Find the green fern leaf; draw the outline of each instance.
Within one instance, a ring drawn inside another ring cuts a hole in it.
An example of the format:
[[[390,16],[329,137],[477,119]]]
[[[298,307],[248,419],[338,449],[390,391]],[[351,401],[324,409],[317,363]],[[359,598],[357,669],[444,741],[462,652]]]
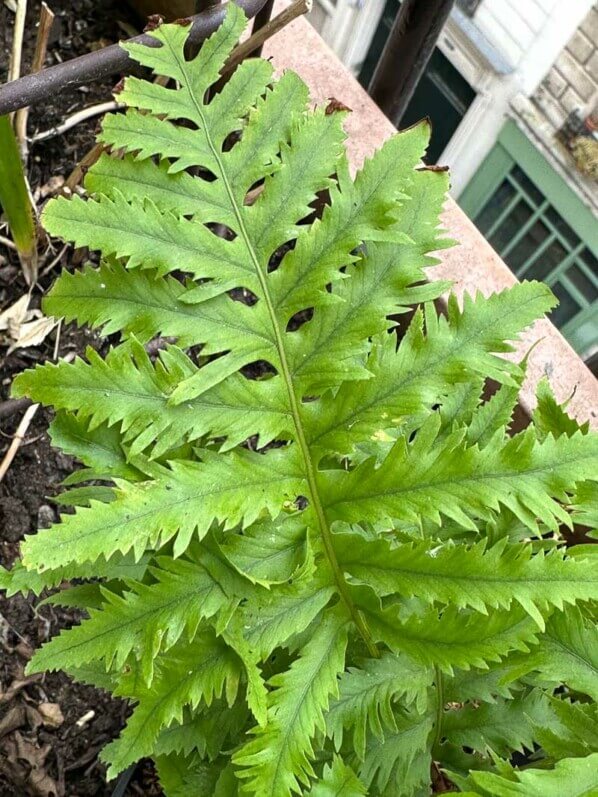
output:
[[[151,754],[161,729],[184,719],[183,710],[187,705],[195,709],[202,700],[208,708],[214,699],[225,695],[229,706],[234,703],[241,677],[240,662],[235,653],[210,630],[206,630],[189,643],[181,643],[160,660],[160,667],[150,687],[142,687],[135,671],[122,678],[116,693],[121,696],[134,698],[138,703],[124,730],[119,738],[107,746],[102,753],[102,759],[110,765],[108,776],[113,777],[140,758]]]
[[[23,551],[23,558],[27,565],[40,570],[61,565],[71,557],[90,562],[100,556],[110,557],[115,552],[127,553],[132,548],[138,557],[148,548],[155,548],[176,537],[175,552],[183,552],[188,546],[195,531],[203,538],[213,522],[221,519],[231,526],[253,522],[264,510],[276,515],[282,508],[281,494],[291,496],[301,492],[302,476],[287,455],[271,452],[266,459],[250,452],[228,454],[226,460],[206,450],[202,454],[202,464],[181,461],[171,462],[169,468],[157,468],[157,479],[131,485],[120,483],[114,502],[107,504],[94,502],[89,509],[81,509],[75,516],[65,516],[62,522],[47,532],[28,539]],[[203,488],[199,486],[203,473],[209,469],[210,478]],[[274,459],[280,462],[277,477],[271,476]]]
[[[409,520],[422,516],[440,524],[442,514],[471,529],[476,529],[471,515],[486,517],[504,505],[533,530],[537,529],[537,517],[556,532],[559,522],[570,523],[569,517],[557,501],[567,490],[573,492],[576,481],[595,478],[598,455],[598,445],[588,436],[579,435],[563,444],[564,440],[549,438],[540,445],[529,432],[521,433],[501,445],[494,442],[481,450],[463,445],[463,431],[454,432],[442,444],[442,457],[434,445],[439,425],[437,417],[432,416],[411,445],[400,439],[379,468],[370,460],[347,475],[339,471],[329,471],[322,476],[323,488],[328,497],[326,505],[331,518],[348,522]]]
[[[359,758],[363,760],[365,754],[367,733],[371,732],[377,739],[384,740],[385,728],[397,731],[392,704],[400,698],[403,705],[416,704],[418,711],[425,711],[428,700],[427,692],[433,680],[431,671],[418,666],[405,655],[385,654],[379,659],[366,662],[363,669],[351,668],[340,677],[339,697],[332,702],[327,717],[327,733],[334,741],[336,748],[340,749],[346,731],[353,730],[353,746]]]
[[[504,542],[486,551],[484,542],[469,546],[451,545],[437,546],[429,542],[398,545],[393,549],[383,540],[369,541],[355,534],[339,534],[334,537],[339,562],[357,582],[367,584],[381,596],[400,594],[407,597],[418,596],[429,602],[438,601],[462,608],[469,606],[483,613],[488,607],[509,609],[514,600],[544,628],[544,622],[540,610],[548,604],[561,609],[565,603],[597,599],[598,579],[592,562],[563,557],[559,552],[530,556],[532,550],[526,545],[505,547]]]
[[[291,584],[285,584],[274,588],[268,594],[264,591],[256,592],[246,601],[240,611],[246,631],[245,635],[250,645],[259,652],[262,658],[269,656],[275,648],[285,645],[292,636],[305,630],[319,615],[334,594],[334,587],[328,582],[315,579],[307,582],[301,581]]]
[[[87,468],[82,471],[77,471],[65,480],[64,484],[72,484],[83,479],[118,478],[134,481],[143,480],[144,474],[127,460],[127,456],[122,444],[122,437],[117,429],[111,428],[104,424],[90,428],[88,423],[79,415],[61,412],[50,425],[49,432],[53,445],[81,461]]]
[[[87,353],[89,364],[80,359],[71,364],[44,365],[31,372],[25,372],[15,382],[15,394],[25,393],[37,396],[38,400],[62,410],[78,410],[78,418],[88,418],[94,427],[101,423],[120,424],[123,441],[129,445],[131,455],[136,455],[158,440],[151,453],[156,458],[184,442],[192,442],[206,435],[227,437],[223,450],[234,447],[252,435],[257,433],[263,446],[292,429],[292,421],[284,395],[277,380],[251,381],[237,375],[183,404],[171,405],[170,398],[175,386],[198,370],[189,358],[175,346],[162,352],[156,366],[152,365],[144,349],[135,339],[130,344],[111,350],[103,361],[91,348]]]
[[[479,296],[474,300],[467,296],[462,311],[454,300],[450,302],[448,319],[438,318],[430,307],[425,316],[418,311],[396,352],[394,340],[388,336],[376,341],[366,365],[373,377],[357,386],[350,384],[341,387],[336,398],[327,397],[316,407],[307,406],[311,444],[318,450],[332,450],[344,455],[351,454],[356,443],[370,439],[377,431],[397,425],[407,416],[429,409],[440,402],[449,385],[477,374],[490,375],[501,383],[517,384],[520,368],[494,353],[509,351],[508,340],[516,339],[533,318],[549,310],[554,301],[546,287],[538,283],[526,283],[485,299]],[[425,335],[423,328],[424,317],[426,324]]]
[[[550,728],[554,719],[548,700],[540,693],[532,692],[524,697],[517,697],[511,700],[498,699],[495,704],[484,703],[478,706],[467,704],[461,708],[444,711],[442,719],[442,737],[459,746],[464,746],[483,753],[489,748],[501,755],[507,755],[514,750],[522,752],[524,748],[533,749],[536,726]]]
[[[486,614],[471,612],[467,613],[449,605],[440,612],[435,607],[403,620],[393,607],[385,610],[370,609],[367,614],[372,633],[396,652],[406,653],[422,667],[437,667],[449,674],[453,674],[455,668],[488,667],[490,663],[501,661],[510,651],[517,650],[529,652],[529,646],[537,642],[540,631],[535,623],[523,610],[491,611]]]
[[[225,700],[214,700],[210,711],[193,712],[188,708],[183,711],[183,722],[175,722],[161,731],[156,742],[156,754],[167,755],[174,753],[190,754],[196,750],[203,759],[216,760],[229,739],[234,739],[240,727],[245,727],[249,719],[248,708],[242,703],[237,701],[232,707],[228,707]]]
[[[583,692],[591,696],[593,700],[598,700],[598,630],[595,625],[586,620],[579,609],[571,607],[564,611],[554,613],[547,623],[545,633],[541,638],[539,648],[531,655],[534,666],[547,679],[564,682],[573,689]]]
[[[492,297],[449,298],[446,318],[432,304],[447,285],[425,281],[436,251],[450,245],[438,223],[448,183],[447,174],[420,166],[431,131],[425,122],[391,138],[352,178],[344,148],[344,114],[310,106],[306,85],[290,71],[277,80],[269,62],[249,58],[222,80],[223,68],[246,23],[242,10],[228,3],[221,27],[189,59],[186,25],[159,26],[153,47],[132,44],[129,55],[168,81],[127,78],[120,97],[129,110],[106,117],[100,138],[109,148],[88,172],[82,195],[49,201],[42,215],[49,233],[99,252],[99,265],[62,276],[44,304],[48,312],[115,336],[105,355],[89,350],[85,360],[43,366],[17,376],[13,392],[55,407],[54,442],[83,463],[59,501],[78,510],[23,543],[23,563],[0,575],[7,590],[42,590],[76,577],[84,582],[49,600],[86,610],[88,617],[41,648],[31,668],[58,668],[129,700],[135,707],[122,736],[104,751],[113,775],[143,756],[155,756],[167,792],[222,797],[351,794],[423,797],[448,764],[464,775],[480,768],[516,785],[517,775],[485,749],[494,742],[507,759],[522,746],[545,740],[540,766],[550,766],[555,736],[564,728],[558,755],[585,754],[593,748],[572,741],[575,728],[590,728],[593,714],[552,700],[554,689],[594,693],[595,663],[589,621],[598,592],[591,546],[562,547],[561,527],[593,518],[597,455],[596,436],[574,424],[541,386],[535,424],[510,438],[508,429],[527,365],[505,358],[528,325],[548,311],[556,301],[544,285],[528,282]],[[412,320],[395,331],[396,317],[416,304]],[[497,395],[481,404],[488,378],[499,384]]]
[[[170,754],[156,756],[155,762],[160,781],[168,797],[187,797],[192,794],[196,797],[214,797],[217,784],[222,772],[222,767],[217,765],[204,762],[195,754],[188,756]]]
[[[337,675],[343,670],[347,640],[347,620],[339,613],[326,613],[311,639],[288,671],[272,679],[273,690],[268,710],[268,723],[265,728],[255,730],[256,738],[249,742],[234,755],[235,763],[242,768],[239,776],[247,780],[243,788],[249,793],[279,797],[301,792],[301,784],[306,785],[314,774],[310,761],[313,755],[313,737],[316,732],[325,730],[324,711],[328,708],[329,696],[338,694]]]
[[[549,728],[538,726],[535,735],[538,741],[549,755],[557,759],[565,758],[570,756],[583,757],[598,751],[598,709],[595,703],[574,703],[564,700],[552,698],[550,703],[555,719]]]
[[[379,794],[388,797],[410,797],[421,792],[424,787],[424,793],[429,790],[430,772],[432,762],[431,753],[431,736],[434,720],[430,713],[419,714],[415,711],[396,711],[395,716],[396,730],[385,734],[384,741],[373,736],[368,739],[365,759],[358,770],[359,778],[370,788],[376,788]]]
[[[100,610],[91,610],[89,619],[55,637],[38,651],[29,665],[30,673],[86,664],[94,660],[105,660],[106,669],[121,669],[132,651],[136,649],[141,665],[142,676],[149,685],[153,677],[153,660],[160,650],[168,650],[184,635],[189,642],[193,639],[202,620],[210,618],[243,593],[241,580],[214,551],[203,550],[197,561],[174,560],[164,557],[158,557],[156,567],[149,567],[148,571],[155,581],[151,585],[129,581],[127,591],[123,596],[103,591],[104,604]]]
[[[512,777],[506,778],[490,772],[472,772],[468,780],[460,779],[465,795],[477,795],[481,797],[550,797],[585,797],[593,797],[598,789],[598,752],[585,758],[577,758],[565,759],[557,764],[553,770],[530,769],[525,771],[512,770]],[[476,792],[466,791],[467,787],[476,789]]]
[[[352,769],[342,761],[341,757],[335,756],[331,765],[325,765],[322,777],[312,788],[309,793],[309,797],[364,797],[367,793],[366,789]]]

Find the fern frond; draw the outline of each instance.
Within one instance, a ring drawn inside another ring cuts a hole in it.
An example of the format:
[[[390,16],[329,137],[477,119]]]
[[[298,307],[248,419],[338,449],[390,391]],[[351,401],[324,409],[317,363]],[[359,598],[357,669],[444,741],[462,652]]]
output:
[[[293,635],[301,633],[317,618],[334,594],[334,587],[329,583],[315,579],[276,586],[269,592],[262,591],[256,592],[246,601],[241,609],[246,638],[251,646],[264,658],[270,655],[275,648],[285,645]]]
[[[228,707],[225,700],[218,699],[213,702],[211,711],[202,710],[193,713],[190,709],[184,709],[182,722],[175,722],[161,731],[156,742],[156,754],[167,755],[174,753],[190,754],[196,750],[202,759],[216,760],[229,738],[234,739],[239,729],[246,726],[249,719],[248,708],[240,701],[235,702],[232,707]]]
[[[222,766],[205,762],[196,753],[189,756],[175,754],[156,756],[155,762],[160,781],[168,797],[187,797],[191,794],[197,797],[224,797],[223,793],[215,791],[222,773]],[[230,791],[228,797],[235,797]]]
[[[365,759],[358,769],[359,778],[371,789],[376,788],[379,794],[391,797],[409,797],[429,785],[432,760],[431,753],[431,735],[434,719],[430,713],[419,713],[412,711],[395,711],[395,720],[396,730],[386,733],[383,741],[371,735],[367,742]]]
[[[214,521],[221,520],[232,526],[251,523],[265,510],[276,516],[282,508],[281,496],[293,496],[301,492],[302,477],[291,457],[276,451],[269,454],[267,459],[251,452],[231,452],[224,458],[204,449],[201,463],[179,461],[170,462],[168,468],[157,467],[155,479],[135,484],[119,483],[114,502],[107,504],[93,501],[90,508],[80,509],[76,515],[69,515],[46,532],[29,538],[23,548],[23,560],[29,566],[40,570],[61,565],[70,560],[92,561],[101,556],[108,558],[115,552],[127,553],[132,548],[139,557],[147,548],[156,548],[175,538],[174,552],[183,552],[188,546],[195,531],[201,539],[207,532]],[[278,473],[272,477],[273,461],[279,462]],[[209,480],[202,479],[207,470],[210,474]]]
[[[31,372],[24,372],[15,382],[15,394],[36,395],[40,401],[62,410],[78,410],[78,418],[88,418],[92,427],[104,423],[111,425],[120,424],[123,442],[130,444],[130,454],[135,455],[154,443],[152,456],[158,457],[181,443],[195,441],[206,435],[214,437],[228,436],[223,449],[232,448],[256,433],[262,446],[292,430],[292,420],[279,380],[248,380],[238,373],[186,403],[173,405],[170,400],[173,391],[180,381],[200,371],[181,350],[173,346],[162,352],[154,367],[143,347],[133,339],[128,345],[112,349],[103,360],[92,348],[87,351],[88,364],[79,359],[71,364],[43,365]]]
[[[328,612],[322,619],[310,640],[288,671],[273,678],[271,682],[274,687],[268,707],[268,725],[255,731],[256,737],[241,748],[234,756],[235,763],[242,768],[239,774],[246,782],[243,788],[247,793],[275,797],[282,797],[301,792],[301,784],[307,785],[314,772],[310,760],[313,756],[313,737],[317,731],[325,731],[324,711],[328,708],[329,696],[338,694],[337,675],[344,670],[345,651],[347,640],[347,620],[339,613]]]
[[[570,756],[583,757],[598,751],[598,709],[595,703],[574,703],[564,699],[551,698],[550,703],[552,711],[555,716],[550,728],[538,726],[535,735],[537,740],[548,754],[557,759],[566,758]]]
[[[383,742],[386,729],[397,731],[393,710],[393,703],[398,700],[405,706],[415,703],[418,711],[425,711],[428,700],[427,693],[433,679],[432,671],[421,667],[404,655],[386,654],[379,659],[366,661],[363,669],[351,668],[340,677],[338,698],[332,702],[326,719],[327,735],[333,739],[336,748],[340,750],[345,732],[353,730],[353,747],[360,760],[364,758],[368,731]]]
[[[147,684],[151,683],[153,676],[153,662],[160,650],[168,650],[183,636],[190,642],[195,636],[202,620],[210,618],[243,593],[240,577],[214,552],[204,549],[197,561],[174,560],[159,556],[155,565],[147,569],[155,582],[151,584],[129,581],[127,591],[121,595],[103,591],[104,603],[100,610],[91,610],[88,618],[80,625],[63,632],[37,651],[29,666],[29,671],[34,672],[79,666],[95,660],[104,660],[107,669],[121,669],[132,651],[136,651],[141,667],[141,674]]]
[[[489,772],[472,772],[468,779],[457,779],[464,793],[464,797],[477,795],[481,797],[562,797],[592,797],[598,789],[598,753],[583,758],[571,758],[560,761],[553,770],[530,769],[523,771],[512,770],[509,778]],[[567,791],[563,791],[565,784]],[[467,791],[468,788],[476,791]]]
[[[571,688],[582,692],[591,696],[593,700],[598,700],[598,630],[595,624],[587,621],[577,607],[568,607],[566,611],[555,612],[547,622],[545,632],[541,638],[539,647],[531,656],[535,668],[547,679],[566,683]]]
[[[343,455],[351,454],[356,444],[363,440],[369,440],[377,431],[396,426],[410,415],[426,412],[440,402],[449,385],[478,375],[491,376],[500,383],[517,384],[520,367],[495,354],[511,350],[508,340],[515,340],[532,319],[549,310],[554,301],[546,287],[539,283],[526,283],[486,298],[479,295],[474,299],[466,296],[463,309],[459,309],[455,299],[450,301],[448,318],[438,318],[431,307],[424,313],[417,312],[397,350],[393,337],[385,336],[376,340],[366,365],[373,377],[357,385],[349,384],[341,387],[336,397],[324,397],[317,407],[307,406],[311,445],[318,450],[331,450]]]
[[[536,389],[537,405],[533,413],[534,425],[539,436],[543,438],[550,434],[557,438],[563,434],[570,437],[580,431],[587,434],[589,427],[588,423],[580,424],[566,413],[567,401],[562,404],[558,403],[546,377],[539,381]]]
[[[50,600],[84,609],[89,617],[42,648],[31,667],[56,668],[129,700],[135,708],[123,735],[106,749],[111,776],[143,756],[155,756],[168,795],[287,797],[296,794],[424,797],[447,762],[462,774],[481,767],[510,778],[512,770],[485,749],[494,742],[506,756],[541,737],[554,749],[557,730],[588,726],[593,717],[583,709],[555,709],[549,698],[556,686],[592,693],[595,664],[588,618],[569,607],[598,599],[591,546],[562,547],[561,527],[591,518],[598,452],[595,435],[572,426],[541,394],[536,426],[510,438],[507,430],[526,367],[504,357],[526,327],[554,305],[548,288],[531,282],[489,298],[450,298],[445,319],[432,304],[445,284],[426,282],[426,270],[438,261],[429,253],[450,245],[438,223],[449,178],[437,170],[419,168],[431,132],[426,122],[393,137],[352,178],[344,148],[343,113],[310,105],[305,84],[289,71],[276,80],[271,64],[250,58],[221,81],[221,72],[246,23],[241,9],[227,3],[222,26],[188,59],[186,25],[162,26],[152,32],[155,47],[129,46],[130,55],[168,81],[128,78],[120,97],[129,110],[105,118],[101,140],[110,147],[86,175],[85,194],[49,201],[42,216],[50,233],[100,252],[100,265],[62,276],[44,306],[53,314],[121,337],[104,356],[90,350],[83,361],[43,366],[16,378],[14,392],[54,406],[58,414],[52,428],[54,442],[83,462],[60,501],[79,509],[23,543],[23,564],[0,576],[8,590],[41,590],[75,577],[85,582]],[[412,321],[398,344],[394,317],[418,303]],[[481,405],[487,378],[499,382],[498,394]],[[571,743],[576,755],[592,749]]]
[[[450,518],[468,529],[476,529],[472,517],[489,517],[504,505],[532,530],[537,530],[537,518],[557,532],[559,523],[571,524],[569,517],[559,502],[569,492],[573,492],[577,481],[595,478],[598,461],[598,443],[591,437],[579,435],[566,441],[549,437],[542,444],[536,441],[533,432],[524,432],[506,441],[495,439],[483,449],[468,446],[463,442],[464,432],[458,430],[439,444],[434,445],[439,429],[438,416],[431,416],[410,445],[400,437],[380,467],[372,460],[360,465],[348,474],[338,471],[327,471],[321,476],[327,498],[326,507],[331,519],[349,522],[406,520],[411,521],[423,516],[440,525],[442,516]]]
[[[372,633],[396,652],[404,652],[418,662],[421,667],[437,667],[449,674],[453,674],[454,668],[488,667],[490,663],[498,662],[514,650],[529,652],[530,646],[536,643],[540,632],[535,622],[521,609],[506,611],[491,610],[486,615],[475,612],[465,612],[450,605],[441,611],[431,608],[420,614],[401,619],[399,613],[391,608],[384,610],[370,610],[367,614]]]
[[[442,722],[442,737],[459,746],[464,746],[483,753],[489,748],[501,755],[508,755],[513,749],[522,752],[524,748],[533,749],[536,726],[550,728],[554,720],[548,699],[541,693],[532,692],[527,695],[509,700],[498,699],[495,704],[484,703],[478,706],[470,704],[443,712]]]
[[[75,471],[62,483],[70,485],[85,480],[107,478],[112,479],[117,478],[126,479],[132,482],[144,480],[145,476],[141,471],[127,460],[127,456],[122,444],[122,437],[118,430],[105,424],[93,427],[81,416],[65,412],[60,412],[49,426],[49,433],[54,446],[75,457],[87,467],[82,471]]]
[[[228,535],[222,544],[222,549],[227,558],[238,571],[252,581],[264,585],[281,584],[291,579],[295,579],[311,566],[311,549],[307,536],[307,518],[301,513],[286,515],[283,520],[258,522],[242,533]]]
[[[325,765],[322,777],[312,788],[309,792],[309,797],[364,797],[367,793],[365,787],[360,781],[354,771],[349,766],[344,763],[340,757],[335,756],[331,765]]]
[[[470,607],[484,613],[488,607],[509,609],[514,600],[536,620],[541,629],[544,625],[541,610],[548,605],[560,608],[579,600],[597,600],[598,579],[593,562],[566,558],[559,552],[531,555],[531,548],[525,544],[506,547],[503,542],[486,551],[485,541],[469,546],[448,544],[437,546],[429,542],[402,544],[392,548],[384,540],[368,541],[356,534],[339,534],[334,536],[337,554],[342,567],[357,581],[368,585],[381,596],[399,594],[406,597],[417,596],[428,602],[438,601],[461,608]]]
[[[138,703],[125,728],[118,739],[107,746],[102,753],[102,759],[110,765],[109,777],[113,777],[143,756],[151,754],[161,729],[169,726],[174,722],[182,722],[184,718],[183,710],[187,705],[194,709],[202,700],[208,708],[214,699],[225,695],[227,703],[231,707],[236,697],[241,677],[240,661],[234,652],[210,629],[206,629],[190,643],[182,642],[160,659],[158,670],[150,688],[140,684],[136,671],[122,678],[116,691],[118,695],[135,699]]]
[[[481,448],[490,443],[497,431],[508,430],[512,417],[518,402],[519,393],[525,372],[523,367],[521,379],[515,378],[516,385],[505,384],[501,386],[491,398],[480,406],[473,412],[468,425],[467,438],[468,445],[472,446],[476,444]]]

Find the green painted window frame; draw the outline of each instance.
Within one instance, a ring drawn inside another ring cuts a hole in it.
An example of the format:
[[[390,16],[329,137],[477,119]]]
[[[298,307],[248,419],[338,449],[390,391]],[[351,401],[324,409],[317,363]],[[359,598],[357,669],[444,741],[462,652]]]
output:
[[[458,199],[460,205],[474,223],[498,189],[507,179],[516,189],[515,197],[502,215],[502,222],[522,197],[531,208],[532,216],[515,241],[511,241],[500,253],[504,259],[535,220],[541,220],[551,231],[551,236],[545,241],[547,245],[555,240],[563,244],[570,253],[557,267],[548,273],[545,279],[548,284],[553,284],[558,280],[567,292],[582,308],[561,327],[561,332],[582,356],[589,354],[598,346],[598,301],[586,300],[565,274],[566,269],[575,262],[582,249],[586,248],[598,259],[598,223],[593,213],[566,182],[553,168],[513,120],[508,120],[501,131],[496,144]],[[564,240],[563,236],[556,232],[543,214],[551,206],[584,244],[576,249]],[[540,204],[526,196],[524,189],[511,177],[514,167],[519,167],[543,195],[544,201]],[[487,231],[489,239],[500,223],[500,219]],[[540,246],[536,255],[541,258],[542,250]],[[595,285],[598,275],[592,275],[592,279]],[[529,268],[530,263],[526,261],[525,268]]]

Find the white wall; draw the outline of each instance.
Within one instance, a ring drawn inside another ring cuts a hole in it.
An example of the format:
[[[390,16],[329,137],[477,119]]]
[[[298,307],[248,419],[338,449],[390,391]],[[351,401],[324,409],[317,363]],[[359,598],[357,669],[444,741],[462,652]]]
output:
[[[453,177],[452,194],[458,196],[494,145],[512,102],[519,95],[532,96],[571,37],[596,0],[483,0],[473,19],[474,24],[510,68],[510,74],[499,74],[491,69],[484,57],[450,18],[438,43],[443,52],[477,92],[477,98],[442,156],[442,162],[452,167]],[[335,0],[315,0],[316,5],[320,3],[318,29],[348,67],[356,71],[365,56],[384,6],[384,0]]]
[[[484,0],[475,15],[474,22],[484,35],[512,66],[512,74],[501,76],[484,69],[477,85],[472,83],[479,95],[443,155],[442,160],[453,169],[453,195],[458,196],[473,176],[494,145],[512,103],[518,95],[531,97],[573,34],[593,5],[596,0]],[[446,55],[460,68],[449,49],[442,48]],[[465,44],[457,42],[457,47],[463,49]],[[445,32],[450,37],[450,23]]]

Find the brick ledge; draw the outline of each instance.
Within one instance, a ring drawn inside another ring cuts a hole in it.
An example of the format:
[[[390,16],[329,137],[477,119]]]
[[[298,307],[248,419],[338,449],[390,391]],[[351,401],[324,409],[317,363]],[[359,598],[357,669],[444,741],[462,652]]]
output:
[[[352,109],[346,124],[348,157],[354,170],[394,132],[393,126],[305,18],[299,18],[264,45],[263,57],[271,58],[279,72],[288,68],[298,73],[310,87],[312,96],[317,103],[326,102],[329,97],[336,97]],[[542,376],[547,375],[559,402],[571,398],[568,411],[580,421],[590,420],[592,426],[598,429],[598,382],[557,329],[548,320],[542,319],[528,329],[517,346],[514,358],[521,359],[535,341],[540,339],[529,358],[528,375],[522,390],[520,404],[528,415],[535,405],[535,387]],[[441,264],[430,272],[431,279],[452,279],[456,294],[481,292],[488,295],[513,285],[517,279],[455,202],[449,197],[442,218],[449,235],[460,242],[458,246],[441,252]],[[275,8],[275,14],[285,5],[279,0]]]

